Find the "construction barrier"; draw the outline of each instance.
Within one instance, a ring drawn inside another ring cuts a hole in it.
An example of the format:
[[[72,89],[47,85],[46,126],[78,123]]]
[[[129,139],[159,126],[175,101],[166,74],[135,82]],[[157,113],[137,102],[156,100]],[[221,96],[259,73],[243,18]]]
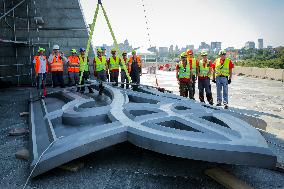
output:
[[[264,78],[281,81],[283,82],[284,80],[284,69],[280,69],[266,68],[248,67],[244,67],[236,66],[233,70],[233,74],[238,75],[252,76],[253,77]]]

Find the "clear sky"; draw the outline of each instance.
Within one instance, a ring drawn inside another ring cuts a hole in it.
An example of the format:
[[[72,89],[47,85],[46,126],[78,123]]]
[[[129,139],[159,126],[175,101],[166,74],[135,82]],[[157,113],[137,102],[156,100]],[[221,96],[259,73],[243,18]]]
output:
[[[104,6],[107,12],[116,37],[119,42],[123,42],[127,38],[131,44],[137,47],[149,47],[149,46],[142,2],[144,2],[150,30],[151,46],[163,46],[178,45],[179,47],[194,44],[197,48],[201,41],[209,43],[212,41],[222,41],[222,48],[233,46],[238,48],[243,47],[246,41],[255,41],[257,45],[257,38],[264,38],[264,46],[270,45],[275,46],[284,45],[284,0],[167,0],[102,0]],[[112,44],[112,39],[101,9],[100,11],[95,28],[93,40],[94,45],[108,44]],[[93,17],[98,0],[80,0],[83,10],[85,18],[88,24],[92,23]]]

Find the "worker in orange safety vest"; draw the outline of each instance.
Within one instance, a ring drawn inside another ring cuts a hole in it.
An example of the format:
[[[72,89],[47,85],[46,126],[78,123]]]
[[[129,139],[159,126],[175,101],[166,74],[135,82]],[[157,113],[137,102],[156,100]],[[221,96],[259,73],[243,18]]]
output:
[[[132,55],[129,59],[128,70],[129,71],[132,82],[133,83],[141,84],[140,83],[140,76],[142,76],[142,64],[140,56],[138,56],[136,55],[136,51],[134,50],[132,51]],[[138,86],[133,86],[133,90],[137,90],[138,88]]]
[[[66,87],[64,85],[63,75],[64,67],[64,63],[67,63],[68,61],[66,57],[65,57],[63,52],[60,53],[59,50],[59,45],[54,45],[53,48],[52,54],[49,56],[48,61],[49,62],[51,66],[51,70],[52,76],[53,87],[57,87],[59,84],[62,88]]]
[[[77,85],[79,84],[79,78],[80,66],[80,62],[79,57],[75,54],[77,53],[76,49],[73,49],[70,51],[72,55],[68,57],[68,74],[69,82],[69,86],[73,86],[74,84]],[[78,87],[77,92],[79,89]]]
[[[48,63],[47,58],[48,57],[44,56],[45,49],[43,48],[39,48],[38,51],[38,55],[36,56],[34,56],[33,62],[35,66],[34,65],[36,77],[36,83],[38,91],[38,95],[41,96],[45,95],[42,93],[42,89],[46,90],[45,89],[45,86],[46,74],[48,71]]]

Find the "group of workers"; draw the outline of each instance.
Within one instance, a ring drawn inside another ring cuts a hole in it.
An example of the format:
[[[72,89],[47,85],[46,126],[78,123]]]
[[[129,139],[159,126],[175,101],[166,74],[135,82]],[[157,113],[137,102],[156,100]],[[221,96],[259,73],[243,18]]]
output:
[[[224,108],[228,110],[228,84],[230,84],[232,79],[232,70],[234,66],[233,62],[228,58],[226,56],[226,51],[222,49],[219,53],[220,57],[215,60],[213,64],[207,57],[207,51],[202,49],[201,54],[202,59],[198,61],[193,55],[193,51],[189,48],[187,51],[182,53],[180,56],[181,61],[177,64],[176,69],[176,77],[178,81],[179,85],[180,95],[195,100],[195,88],[196,80],[198,80],[199,100],[204,103],[205,102],[204,95],[204,89],[206,96],[207,100],[210,105],[213,105],[213,98],[212,96],[210,80],[212,76],[212,82],[216,83],[217,97],[217,106],[222,106],[223,101]]]
[[[85,62],[85,48],[79,48],[79,56],[75,48],[70,51],[71,55],[67,59],[64,54],[65,53],[59,51],[59,45],[54,45],[51,53],[48,59],[45,55],[44,57],[45,49],[40,47],[38,50],[38,55],[34,57],[33,64],[34,62],[35,68],[36,78],[38,91],[40,96],[43,96],[41,89],[45,88],[46,73],[50,71],[52,74],[52,83],[53,87],[61,86],[63,89],[65,86],[63,77],[64,71],[64,64],[67,64],[68,70],[69,86],[80,85],[82,86],[77,88],[77,92],[84,93],[85,89],[84,85],[86,80],[90,78],[90,68],[91,64],[88,57]],[[140,84],[140,77],[142,74],[142,63],[140,57],[136,55],[136,51],[132,50],[132,56],[129,58],[127,58],[127,52],[124,51],[122,54],[122,58],[117,57],[115,48],[111,50],[111,55],[108,59],[106,56],[106,49],[102,47],[97,49],[97,55],[93,61],[94,72],[94,76],[98,81],[103,82],[109,81],[114,83],[114,86],[118,86],[119,70],[121,75],[121,87],[124,88],[124,83],[129,83],[126,71],[130,75],[132,83]],[[89,93],[93,93],[92,88],[88,85]],[[137,86],[133,85],[133,89],[136,90]],[[130,88],[128,84],[126,84],[126,88]]]
[[[217,95],[217,106],[221,106],[223,101],[224,108],[228,109],[228,86],[231,82],[232,76],[232,70],[234,65],[230,59],[226,57],[226,51],[222,49],[219,53],[219,57],[212,63],[207,57],[207,51],[203,50],[201,54],[202,59],[198,61],[193,55],[193,51],[190,49],[182,53],[180,56],[181,61],[176,65],[176,75],[179,85],[180,95],[191,99],[195,99],[195,86],[197,79],[198,81],[199,98],[201,102],[205,102],[204,91],[205,89],[206,98],[210,105],[213,105],[213,100],[210,80],[212,76],[212,82],[216,83]],[[54,45],[52,52],[48,58],[44,56],[45,50],[44,48],[38,48],[38,56],[34,57],[35,70],[37,82],[37,88],[40,89],[45,88],[46,73],[50,71],[52,74],[53,87],[62,86],[60,87],[65,87],[63,78],[64,68],[64,64],[67,64],[68,70],[69,86],[77,85],[81,85],[81,87],[77,87],[77,92],[85,93],[85,82],[90,76],[90,63],[89,58],[85,61],[85,48],[80,48],[78,56],[76,49],[71,49],[71,55],[67,59],[63,53],[59,51],[59,45]],[[111,57],[106,58],[106,48],[97,48],[97,54],[93,61],[94,73],[94,77],[100,82],[112,82],[114,86],[118,86],[119,70],[121,77],[121,87],[124,88],[124,83],[126,83],[126,88],[129,89],[129,80],[127,75],[129,74],[132,83],[140,84],[140,77],[142,74],[142,63],[140,57],[136,55],[136,51],[133,50],[130,58],[127,57],[127,52],[122,52],[122,59],[117,56],[116,48],[111,50]],[[88,85],[89,93],[93,93],[93,89]],[[137,90],[138,86],[133,85],[133,90]],[[41,90],[39,90],[39,95],[43,96]]]

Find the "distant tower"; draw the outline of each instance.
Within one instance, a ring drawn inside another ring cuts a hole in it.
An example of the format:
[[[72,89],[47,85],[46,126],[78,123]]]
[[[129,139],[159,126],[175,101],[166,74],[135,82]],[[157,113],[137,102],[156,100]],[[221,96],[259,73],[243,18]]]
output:
[[[263,49],[263,39],[258,39],[258,49]]]

